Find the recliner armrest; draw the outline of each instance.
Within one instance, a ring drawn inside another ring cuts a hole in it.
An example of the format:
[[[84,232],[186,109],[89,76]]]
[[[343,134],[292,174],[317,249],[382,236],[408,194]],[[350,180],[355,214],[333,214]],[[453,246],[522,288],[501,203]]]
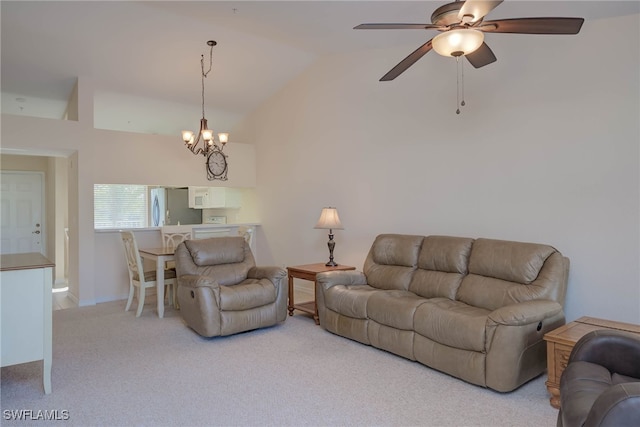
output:
[[[268,279],[277,286],[287,275],[286,270],[282,268],[274,266],[262,266],[260,267],[253,267],[249,269],[247,277],[253,279]]]
[[[201,287],[205,286],[213,288],[219,288],[219,285],[217,281],[211,277],[207,276],[199,275],[183,275],[178,277],[178,285],[182,286],[194,288]]]
[[[569,363],[577,360],[589,362],[600,365],[608,369],[612,373],[617,373],[623,375],[640,379],[640,341],[640,337],[626,332],[615,330],[607,330],[603,329],[590,332],[584,336],[577,342],[572,351],[569,359]]]
[[[590,410],[585,422],[584,426],[629,426],[636,425],[640,419],[640,382],[632,382],[614,385],[602,393],[596,400]]]

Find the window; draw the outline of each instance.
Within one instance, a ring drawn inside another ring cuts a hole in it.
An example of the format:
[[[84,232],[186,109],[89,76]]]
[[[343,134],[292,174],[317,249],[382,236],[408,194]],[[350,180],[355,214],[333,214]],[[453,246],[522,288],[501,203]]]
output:
[[[128,185],[94,184],[94,225],[95,229],[115,228],[140,228],[148,226],[147,186],[143,185]]]

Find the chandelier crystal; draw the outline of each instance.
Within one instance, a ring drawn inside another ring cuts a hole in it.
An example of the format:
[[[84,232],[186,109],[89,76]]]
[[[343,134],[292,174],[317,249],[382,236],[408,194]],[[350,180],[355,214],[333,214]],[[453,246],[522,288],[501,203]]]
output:
[[[205,117],[205,104],[204,95],[205,91],[204,80],[212,69],[212,55],[213,47],[217,45],[216,41],[211,40],[206,43],[210,46],[209,63],[209,69],[205,72],[204,66],[204,55],[201,55],[201,70],[202,92],[202,117],[200,121],[200,128],[196,136],[193,131],[187,130],[182,130],[182,138],[187,148],[195,155],[200,154],[207,156],[212,150],[216,149],[222,151],[225,145],[228,141],[229,133],[219,133],[216,141],[213,130],[208,128],[207,120]]]

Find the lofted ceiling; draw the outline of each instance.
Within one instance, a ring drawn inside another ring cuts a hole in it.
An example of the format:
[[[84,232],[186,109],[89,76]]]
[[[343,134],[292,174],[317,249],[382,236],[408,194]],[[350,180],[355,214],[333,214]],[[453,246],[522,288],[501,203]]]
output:
[[[176,134],[181,128],[197,126],[201,111],[200,88],[200,54],[208,55],[207,40],[216,40],[219,44],[214,48],[213,69],[206,82],[206,115],[217,131],[228,130],[321,56],[363,50],[402,46],[409,52],[436,33],[419,31],[354,31],[353,26],[366,22],[429,22],[432,11],[447,1],[264,1],[1,1],[1,71],[2,113],[61,118],[77,76],[86,78],[95,89],[95,127],[149,133]],[[536,16],[577,16],[588,20],[639,13],[639,1],[531,1],[507,0],[487,16],[491,19]]]

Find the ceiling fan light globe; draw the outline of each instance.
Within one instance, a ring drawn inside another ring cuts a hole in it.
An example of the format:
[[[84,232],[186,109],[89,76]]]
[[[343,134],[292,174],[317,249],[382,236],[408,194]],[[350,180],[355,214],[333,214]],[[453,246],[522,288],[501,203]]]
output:
[[[437,53],[443,56],[457,56],[470,54],[479,48],[484,41],[484,36],[483,32],[474,29],[460,28],[441,33],[434,37],[432,41],[432,47]]]

